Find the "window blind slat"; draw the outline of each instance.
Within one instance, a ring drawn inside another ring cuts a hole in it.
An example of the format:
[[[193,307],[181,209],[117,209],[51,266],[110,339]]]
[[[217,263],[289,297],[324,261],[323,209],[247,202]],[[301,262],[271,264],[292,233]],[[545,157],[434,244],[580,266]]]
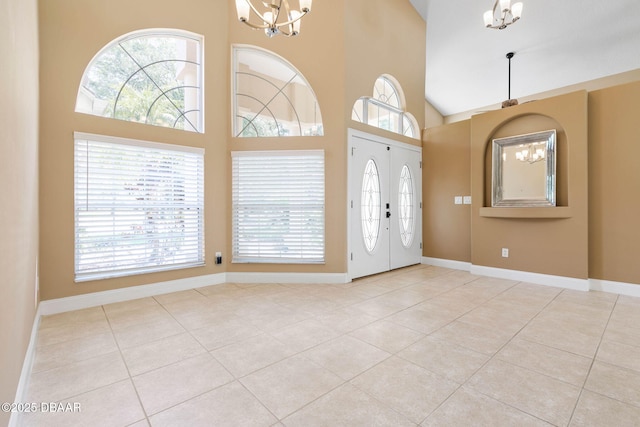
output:
[[[232,152],[232,228],[233,262],[280,263],[323,263],[325,250],[325,183],[324,152],[320,150],[302,150],[296,151],[244,152]]]
[[[92,280],[110,277],[204,265],[204,153],[201,149],[76,133],[75,144],[75,268],[76,281]]]

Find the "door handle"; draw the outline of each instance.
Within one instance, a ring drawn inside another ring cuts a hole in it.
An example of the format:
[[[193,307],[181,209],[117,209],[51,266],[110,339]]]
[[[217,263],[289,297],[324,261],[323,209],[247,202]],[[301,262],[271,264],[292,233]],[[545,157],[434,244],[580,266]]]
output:
[[[386,218],[390,218],[391,214],[388,210],[386,213]]]

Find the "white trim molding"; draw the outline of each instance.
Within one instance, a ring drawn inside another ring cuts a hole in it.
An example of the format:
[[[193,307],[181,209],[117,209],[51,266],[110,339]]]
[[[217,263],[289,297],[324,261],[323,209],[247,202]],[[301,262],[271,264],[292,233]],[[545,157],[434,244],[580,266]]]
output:
[[[453,260],[442,259],[438,258],[422,257],[422,264],[429,265],[457,270],[470,271],[472,264],[468,262],[459,261]]]
[[[150,284],[135,286],[62,298],[50,300],[41,301],[39,305],[39,315],[46,315],[54,314],[108,304],[164,294],[224,283],[226,280],[225,273],[207,275]]]
[[[640,297],[640,284],[636,284],[612,281],[597,279],[589,279],[589,286],[590,290],[606,292],[635,297]]]
[[[476,265],[472,265],[470,271],[471,274],[488,276],[493,277],[513,280],[542,285],[584,291],[589,291],[589,283],[588,279],[583,279],[561,276],[550,275],[523,271],[511,270]]]
[[[263,273],[241,272],[226,272],[227,282],[236,283],[290,283],[313,284],[341,284],[350,283],[347,273]]]

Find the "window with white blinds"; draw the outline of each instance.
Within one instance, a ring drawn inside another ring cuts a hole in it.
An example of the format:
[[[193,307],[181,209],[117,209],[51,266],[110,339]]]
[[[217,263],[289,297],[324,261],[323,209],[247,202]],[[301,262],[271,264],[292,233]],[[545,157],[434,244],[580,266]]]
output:
[[[296,151],[232,152],[232,237],[233,263],[323,263],[325,250],[325,177],[324,150],[297,150]]]
[[[75,198],[75,280],[82,281],[204,265],[204,149],[79,133],[75,133],[75,157],[74,190]]]

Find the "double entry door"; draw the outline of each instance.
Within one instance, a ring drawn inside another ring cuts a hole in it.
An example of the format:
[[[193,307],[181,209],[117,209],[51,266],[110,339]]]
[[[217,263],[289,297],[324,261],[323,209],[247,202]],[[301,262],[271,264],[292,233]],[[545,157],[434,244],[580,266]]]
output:
[[[353,130],[349,130],[349,137],[349,237],[349,276],[353,279],[420,263],[422,254],[421,148]]]

